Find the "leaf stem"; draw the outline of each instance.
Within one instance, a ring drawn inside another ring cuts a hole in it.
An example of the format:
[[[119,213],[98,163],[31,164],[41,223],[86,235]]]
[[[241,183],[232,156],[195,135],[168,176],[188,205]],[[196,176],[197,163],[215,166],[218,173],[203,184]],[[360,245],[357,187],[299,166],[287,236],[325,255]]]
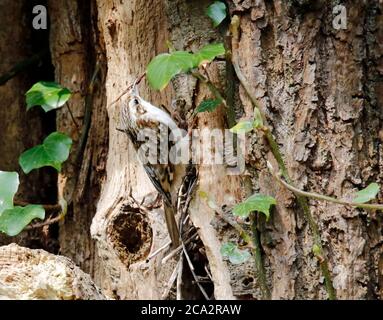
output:
[[[271,164],[268,164],[270,171],[273,175],[283,186],[297,195],[322,201],[325,201],[342,205],[360,208],[374,210],[383,210],[383,205],[379,204],[375,204],[357,203],[338,199],[328,196],[312,192],[303,191],[297,188],[290,183],[288,183],[281,178],[281,173],[277,173],[272,170]]]
[[[100,70],[100,63],[97,61],[90,81],[85,99],[85,113],[83,126],[81,134],[75,157],[75,165],[78,166],[80,165],[80,161],[82,158],[86,144],[90,127],[92,114],[92,106],[94,89],[97,76]]]
[[[41,204],[45,211],[53,213],[58,212],[61,210],[62,210],[62,208],[60,204]],[[22,200],[14,200],[14,205],[19,206],[27,206],[31,204],[27,202]]]
[[[227,103],[225,99],[220,92],[215,86],[212,82],[199,72],[197,71],[195,71],[191,73],[191,75],[207,85],[209,89],[216,97],[216,98],[220,100],[225,107],[227,107]]]
[[[267,283],[265,268],[264,268],[261,250],[261,246],[259,238],[259,235],[256,224],[256,217],[254,213],[250,216],[251,222],[251,235],[239,224],[233,221],[226,217],[224,213],[218,206],[214,205],[214,208],[211,207],[219,218],[220,218],[235,229],[239,235],[246,244],[246,247],[249,247],[252,253],[254,260],[255,268],[257,272],[258,283],[261,290],[262,297],[265,301],[271,299],[271,295]]]
[[[232,103],[229,104],[227,100],[225,99],[221,93],[211,81],[206,77],[197,71],[191,73],[191,75],[207,85],[207,86],[212,93],[224,106],[227,111],[227,118],[229,127],[233,127],[236,123],[235,117],[235,113],[233,109]]]
[[[58,222],[63,219],[63,215],[59,215],[53,218],[50,218],[42,222],[35,223],[28,226],[23,229],[25,230],[30,230],[43,227],[45,226],[54,224]]]
[[[219,217],[228,224],[234,228],[242,239],[251,249],[251,250],[255,250],[256,248],[254,245],[252,238],[249,234],[242,226],[237,223],[232,221],[225,216],[223,212],[219,212],[218,208],[215,208],[214,210],[217,216]]]

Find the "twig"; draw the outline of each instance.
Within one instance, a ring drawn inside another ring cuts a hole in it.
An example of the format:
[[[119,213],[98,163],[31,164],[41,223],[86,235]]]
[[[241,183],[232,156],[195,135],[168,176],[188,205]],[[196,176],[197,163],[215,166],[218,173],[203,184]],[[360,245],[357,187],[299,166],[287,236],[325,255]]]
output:
[[[255,267],[257,271],[257,276],[263,299],[271,299],[270,291],[268,287],[266,278],[266,274],[263,263],[261,252],[261,244],[260,244],[258,231],[255,223],[256,222],[252,223],[252,233],[251,235],[237,223],[232,221],[228,218],[225,215],[218,206],[214,206],[214,210],[217,216],[218,216],[223,220],[234,228],[250,249],[252,253],[254,259]]]
[[[213,282],[212,276],[208,268],[207,269],[207,265],[204,265],[204,269],[210,280]]]
[[[163,265],[170,259],[180,251],[182,250],[182,244],[180,245],[172,251],[166,256],[162,259],[161,264]],[[185,245],[189,243],[199,234],[195,233],[190,238],[183,242]]]
[[[54,224],[58,222],[63,219],[63,215],[59,215],[53,218],[50,218],[44,221],[39,223],[35,223],[28,226],[23,229],[25,230],[30,230],[43,227],[45,226]]]
[[[151,254],[148,257],[146,261],[148,261],[152,259],[158,255],[158,254],[164,250],[165,250],[171,245],[172,241],[169,241],[166,243]]]
[[[194,270],[195,270],[191,260],[189,256],[184,243],[182,241],[182,244],[183,252],[185,256],[189,266],[189,268],[196,283],[201,292],[205,298],[206,300],[210,300],[209,297],[204,289],[200,283],[196,274]]]
[[[82,126],[82,131],[79,140],[74,160],[74,167],[80,167],[86,144],[90,127],[91,122],[92,106],[92,98],[94,93],[94,89],[97,76],[101,68],[99,60],[97,61],[91,78],[88,87],[85,99],[85,111],[84,120]],[[70,197],[67,201],[69,206],[73,202],[74,194],[76,190],[77,182],[78,184],[79,175],[77,175],[74,182],[73,187],[70,193]],[[77,124],[70,109],[68,104],[67,104],[69,112],[76,127],[78,128]]]
[[[145,213],[148,214],[150,213],[148,208],[147,208],[140,203],[133,197],[132,193],[132,189],[131,187],[129,193],[128,197],[135,203],[137,207]]]
[[[58,212],[62,210],[62,208],[60,204],[41,204],[45,211],[49,213],[54,213]],[[27,202],[22,200],[16,200],[18,199],[14,200],[14,205],[19,206],[27,206],[31,204]]]
[[[227,114],[228,124],[230,128],[236,125],[236,121],[235,102],[235,71],[232,64],[231,59],[231,53],[232,49],[231,48],[232,42],[231,35],[230,33],[224,37],[224,44],[226,52],[225,58],[226,62],[226,88],[225,93],[227,105]],[[236,135],[234,135],[234,145],[236,148]]]
[[[227,107],[227,103],[225,99],[218,89],[215,86],[212,82],[207,79],[207,78],[197,71],[191,73],[192,76],[199,80],[207,85],[210,91],[214,94],[217,99],[219,99],[224,106]]]
[[[297,195],[297,199],[298,203],[302,209],[314,237],[314,242],[317,246],[319,250],[319,254],[324,258],[320,264],[320,265],[325,281],[326,289],[330,300],[336,299],[336,294],[332,282],[331,276],[328,270],[328,263],[323,251],[319,229],[312,215],[306,198],[300,195]],[[264,126],[263,130],[271,151],[278,164],[285,179],[289,184],[292,182],[288,174],[282,155],[276,142],[268,127]],[[232,62],[238,78],[240,82],[253,104],[254,108],[257,108],[265,124],[267,122],[264,114],[260,108],[258,101],[253,94],[247,81],[240,69],[236,55],[232,52]],[[239,45],[239,30],[240,20],[238,16],[233,16],[230,28],[232,34],[233,46],[234,49],[238,49]]]
[[[230,126],[234,126],[235,124],[235,115],[232,111],[231,107],[227,102],[226,100],[220,92],[210,80],[197,71],[191,73],[192,76],[204,83],[205,83],[214,96],[222,103],[227,111],[228,117],[228,122]],[[196,114],[193,115],[196,116]]]
[[[177,276],[176,293],[176,300],[182,300],[182,288],[183,280],[182,282],[183,270],[183,255],[181,255],[178,264]]]
[[[288,183],[281,178],[282,174],[280,173],[276,173],[273,169],[270,163],[268,163],[269,170],[272,174],[283,186],[297,195],[322,201],[325,201],[342,205],[347,206],[375,210],[383,210],[383,205],[378,204],[374,204],[358,203],[341,200],[331,197],[312,192],[303,191]]]
[[[174,282],[177,278],[178,271],[179,269],[179,265],[181,261],[180,259],[177,264],[171,275],[164,291],[161,297],[162,300],[164,300],[167,298],[172,287]]]
[[[219,217],[236,230],[239,235],[250,248],[255,249],[253,245],[252,238],[248,232],[240,225],[237,223],[232,221],[228,218],[225,216],[223,212],[219,212],[219,208],[218,207],[214,209],[214,210],[217,216]]]

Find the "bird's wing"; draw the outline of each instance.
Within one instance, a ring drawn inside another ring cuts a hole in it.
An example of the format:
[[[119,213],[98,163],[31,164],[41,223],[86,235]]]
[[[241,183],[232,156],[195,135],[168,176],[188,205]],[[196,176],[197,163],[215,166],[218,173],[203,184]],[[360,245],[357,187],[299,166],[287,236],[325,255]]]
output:
[[[175,121],[171,118],[169,114],[159,108],[154,106],[148,102],[142,99],[141,100],[140,102],[143,108],[146,112],[139,116],[141,118],[144,120],[149,121],[155,121],[161,123],[166,126],[171,130],[179,130],[179,129]]]
[[[170,187],[171,181],[168,179],[172,177],[168,174],[169,167],[169,163],[168,165],[160,164],[156,164],[152,165],[144,165],[145,170],[152,183],[156,189],[161,195],[163,199],[168,206],[171,206],[172,200],[171,202]]]

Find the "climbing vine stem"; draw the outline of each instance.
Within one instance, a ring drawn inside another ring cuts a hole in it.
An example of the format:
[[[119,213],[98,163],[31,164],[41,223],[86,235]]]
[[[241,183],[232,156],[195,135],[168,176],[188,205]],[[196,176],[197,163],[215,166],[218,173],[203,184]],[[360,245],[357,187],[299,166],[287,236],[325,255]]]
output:
[[[268,164],[269,170],[278,181],[286,188],[291,191],[295,194],[308,198],[316,199],[317,200],[329,202],[341,205],[360,208],[364,209],[375,210],[383,210],[383,205],[379,204],[372,204],[352,202],[347,201],[338,199],[324,195],[312,192],[303,191],[288,183],[281,178],[282,174],[276,172],[269,162]]]
[[[263,262],[261,250],[261,245],[259,237],[259,233],[257,229],[256,222],[256,218],[254,213],[251,218],[252,222],[251,234],[244,230],[238,223],[234,223],[225,217],[225,215],[216,208],[214,208],[218,216],[233,227],[237,231],[239,235],[250,248],[251,249],[254,260],[255,267],[257,271],[258,284],[261,290],[262,298],[266,300],[271,298],[270,291],[267,284],[266,273]],[[199,72],[195,71],[191,75],[206,85],[215,97],[220,100],[223,105],[228,109],[228,105],[226,100],[220,92],[210,80]],[[235,126],[235,114],[232,112],[232,116],[228,117],[228,122],[230,126]]]
[[[213,205],[212,208],[215,211],[216,215],[234,228],[242,239],[251,250],[254,261],[255,269],[257,270],[257,274],[258,284],[261,291],[262,299],[266,300],[271,299],[271,294],[267,284],[266,273],[263,262],[261,249],[261,245],[259,237],[259,233],[257,229],[256,215],[254,213],[250,216],[251,224],[251,234],[246,230],[239,224],[226,217],[225,213],[216,205]],[[207,198],[206,200],[209,202]]]
[[[267,284],[266,274],[263,262],[261,249],[260,236],[257,227],[257,217],[253,212],[250,216],[251,223],[252,237],[252,241],[253,245],[252,252],[255,262],[257,273],[258,281],[262,294],[263,298],[270,300],[271,298],[271,294],[269,288]]]
[[[325,282],[327,292],[330,300],[336,299],[336,294],[332,282],[331,276],[328,267],[328,262],[324,255],[319,229],[310,211],[306,197],[302,194],[297,194],[297,199],[298,203],[302,209],[305,217],[313,234],[314,239],[314,243],[317,249],[316,257],[322,257],[319,259],[320,266]],[[271,151],[280,168],[282,175],[289,185],[291,185],[292,181],[288,174],[283,158],[278,145],[268,127],[264,126],[262,129]],[[245,90],[253,105],[260,113],[264,123],[266,123],[266,119],[255,96],[252,92],[251,88],[241,70],[235,52],[231,52],[232,63],[237,76],[241,84]],[[230,30],[232,37],[232,47],[235,51],[239,46],[239,32],[240,18],[237,16],[233,16],[230,25]]]

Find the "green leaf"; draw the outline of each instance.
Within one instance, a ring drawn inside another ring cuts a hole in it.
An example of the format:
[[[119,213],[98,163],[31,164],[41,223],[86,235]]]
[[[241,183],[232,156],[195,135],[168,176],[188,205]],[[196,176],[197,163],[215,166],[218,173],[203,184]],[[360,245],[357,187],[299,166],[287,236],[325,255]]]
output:
[[[227,14],[226,9],[226,7],[224,3],[219,1],[216,1],[208,7],[206,11],[207,16],[210,17],[213,22],[213,26],[216,27],[225,19]]]
[[[376,198],[376,197],[379,192],[380,188],[378,184],[376,183],[370,183],[365,189],[361,190],[356,193],[356,197],[354,198],[353,203],[365,203]]]
[[[263,127],[263,121],[262,116],[259,109],[258,108],[254,108],[254,113],[253,128],[256,129],[260,127]]]
[[[174,52],[161,54],[152,59],[147,68],[147,78],[149,83],[153,88],[157,90],[161,90],[165,88],[173,77],[182,72],[187,72],[193,67],[193,63],[194,59],[192,54],[188,52],[182,51],[176,51]]]
[[[252,212],[255,211],[263,213],[266,217],[267,221],[271,215],[269,211],[271,206],[276,204],[276,200],[273,197],[260,194],[254,194],[243,202],[237,205],[233,209],[233,214],[240,217],[245,218]]]
[[[221,43],[217,43],[215,44],[211,44],[204,46],[201,50],[194,54],[194,67],[200,66],[202,64],[210,62],[214,60],[217,56],[224,55],[225,53],[225,49],[223,44]]]
[[[203,101],[202,101],[197,108],[195,112],[196,113],[206,112],[211,112],[215,110],[221,103],[222,102],[218,99],[208,99]]]
[[[45,212],[44,208],[40,205],[29,205],[25,207],[13,207],[15,208],[5,210],[0,216],[0,231],[7,234],[9,236],[14,236],[20,233],[32,220],[36,218],[43,219],[45,218]]]
[[[320,256],[322,251],[320,247],[316,244],[314,244],[312,248],[312,252],[313,252],[315,256]]]
[[[58,84],[53,82],[46,82],[42,81],[35,84],[26,92],[27,111],[34,106],[40,105],[46,113],[51,110],[56,109],[64,105],[71,96],[71,92],[66,88],[64,88]]]
[[[172,53],[171,54],[172,60],[173,60],[178,64],[181,66],[183,72],[188,72],[192,67],[193,69],[193,54],[185,51],[176,51]]]
[[[191,69],[198,66],[203,63],[212,61],[216,56],[224,54],[225,50],[223,44],[210,44],[201,49],[200,51],[194,54],[184,51],[176,51],[169,53],[164,53],[157,56],[152,59],[147,68],[146,76],[151,87],[157,90],[161,90],[165,88],[173,77],[182,72],[186,73]]]
[[[34,147],[22,153],[19,159],[19,163],[24,172],[27,174],[33,170],[46,166],[50,166],[54,167],[58,171],[60,172],[62,163],[67,160],[69,156],[69,152],[72,144],[72,140],[66,135],[62,133],[57,132],[53,132],[44,140],[43,144]]]
[[[253,122],[251,121],[240,121],[240,122],[235,125],[235,126],[230,129],[230,132],[238,134],[241,133],[246,133],[252,131],[254,127],[253,126]]]
[[[251,254],[246,250],[240,250],[234,243],[230,242],[223,244],[220,250],[221,253],[223,257],[227,257],[232,264],[240,264],[247,261],[251,256]]]
[[[0,171],[0,213],[7,209],[9,209],[13,208],[13,198],[16,193],[18,189],[19,183],[19,178],[18,173],[14,172],[8,172]]]

